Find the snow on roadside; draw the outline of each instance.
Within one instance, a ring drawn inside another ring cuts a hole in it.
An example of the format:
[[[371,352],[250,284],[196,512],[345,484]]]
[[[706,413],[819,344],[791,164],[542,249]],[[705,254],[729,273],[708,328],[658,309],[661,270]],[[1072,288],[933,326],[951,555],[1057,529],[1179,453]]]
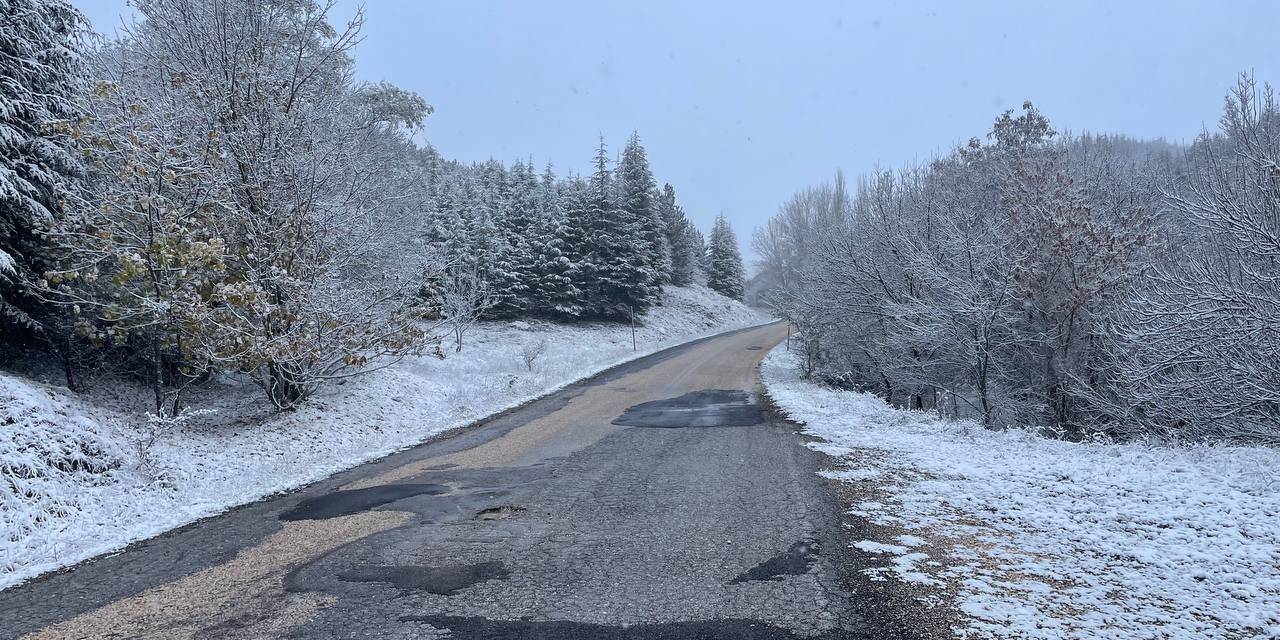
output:
[[[967,627],[955,630],[960,637],[1034,638],[1280,638],[1280,451],[1263,447],[1210,447],[1171,448],[1145,444],[1078,444],[1047,439],[1021,429],[991,433],[974,424],[943,422],[928,414],[895,409],[876,396],[821,387],[800,379],[794,356],[779,348],[766,357],[762,371],[769,393],[780,409],[825,443],[814,443],[856,467],[824,472],[827,476],[865,485],[884,497],[854,505],[853,513],[905,533],[893,541],[859,541],[854,547],[893,559],[890,576],[943,589],[969,618]]]
[[[0,589],[248,502],[321,479],[346,468],[416,445],[431,436],[525,402],[616,364],[707,335],[769,321],[768,317],[701,287],[667,289],[664,305],[651,310],[637,329],[638,351],[633,352],[630,327],[614,325],[561,325],[527,322],[480,324],[465,334],[462,354],[453,354],[451,338],[443,341],[447,358],[418,357],[325,389],[295,412],[279,415],[261,413],[260,390],[241,381],[223,381],[192,396],[192,402],[218,411],[160,436],[146,452],[151,464],[143,465],[138,443],[147,433],[136,409],[145,406],[145,394],[136,388],[106,389],[92,403],[63,389],[0,373]],[[545,352],[528,369],[521,354],[525,347],[545,342]]]

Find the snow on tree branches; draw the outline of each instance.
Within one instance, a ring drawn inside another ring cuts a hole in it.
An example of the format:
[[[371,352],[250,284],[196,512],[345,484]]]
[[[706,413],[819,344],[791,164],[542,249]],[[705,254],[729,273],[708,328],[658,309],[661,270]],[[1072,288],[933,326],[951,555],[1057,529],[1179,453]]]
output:
[[[715,220],[707,243],[706,256],[707,286],[725,296],[735,300],[741,300],[744,292],[744,269],[736,237],[725,216],[721,213]]]
[[[592,176],[558,179],[549,167],[538,177],[530,164],[519,160],[508,169],[495,161],[469,166],[437,162],[429,152],[422,159],[433,196],[429,197],[430,239],[454,271],[475,270],[495,299],[483,315],[488,318],[543,317],[562,320],[591,319],[623,320],[658,303],[663,283],[690,284],[701,275],[702,237],[676,203],[671,185],[659,192],[638,134],[631,135],[616,168],[612,167],[603,138],[598,145]]]
[[[591,176],[558,178],[549,166],[539,175],[531,162],[459,164],[412,140],[433,109],[420,96],[387,83],[356,83],[352,53],[363,23],[362,11],[338,29],[328,21],[333,0],[264,3],[253,0],[136,0],[137,20],[82,56],[83,18],[63,0],[0,0],[0,56],[5,90],[0,111],[0,316],[27,327],[64,361],[68,384],[74,387],[79,354],[120,354],[121,366],[151,383],[155,413],[180,414],[185,390],[219,373],[232,372],[254,379],[275,409],[291,409],[327,381],[382,366],[425,348],[441,354],[435,329],[448,322],[460,350],[465,329],[482,317],[626,320],[660,302],[664,283],[689,284],[702,277],[704,241],[680,208],[670,185],[660,191],[638,134],[630,135],[615,167],[601,138]]]
[[[428,264],[426,253],[417,256],[418,268],[392,274],[379,268],[379,233],[396,226],[397,194],[409,192],[413,175],[395,169],[408,137],[405,126],[421,122],[428,109],[420,99],[385,87],[363,88],[352,81],[350,49],[358,39],[360,13],[341,32],[327,24],[326,8],[309,1],[271,7],[253,1],[145,0],[136,4],[143,20],[128,28],[127,37],[101,51],[95,70],[101,80],[87,99],[88,118],[69,132],[92,166],[91,184],[48,233],[60,252],[44,283],[46,297],[81,313],[81,326],[100,340],[146,344],[155,384],[157,410],[178,402],[174,382],[197,379],[213,368],[242,371],[257,380],[275,408],[287,409],[312,393],[320,383],[429,345],[418,297]],[[219,46],[220,38],[235,38],[240,48]]]
[[[1221,134],[1205,134],[1182,157],[1162,143],[1140,143],[1120,137],[1084,136],[1061,140],[1030,102],[997,118],[986,142],[976,140],[923,166],[865,176],[850,199],[842,181],[798,193],[752,240],[774,289],[769,296],[776,308],[799,327],[805,373],[836,385],[873,391],[900,405],[980,420],[988,426],[1037,425],[1068,437],[1153,435],[1186,441],[1217,437],[1280,442],[1280,356],[1275,319],[1280,313],[1275,267],[1280,251],[1280,178],[1274,168],[1280,156],[1280,121],[1270,89],[1259,90],[1247,76],[1228,98]]]
[[[80,13],[64,0],[0,0],[0,327],[36,329],[31,297],[24,291],[23,282],[41,271],[45,252],[35,230],[51,220],[77,164],[64,137],[59,135],[76,117],[75,104],[83,88],[81,44],[86,25]]]

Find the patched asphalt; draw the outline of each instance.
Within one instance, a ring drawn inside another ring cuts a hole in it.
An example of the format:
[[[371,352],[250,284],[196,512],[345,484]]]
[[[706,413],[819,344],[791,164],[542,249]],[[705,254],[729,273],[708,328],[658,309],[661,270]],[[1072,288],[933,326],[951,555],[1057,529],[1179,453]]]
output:
[[[342,474],[295,493],[240,508],[0,594],[0,637],[105,637],[172,637],[640,639],[936,638],[902,619],[886,625],[885,606],[869,606],[910,595],[859,592],[858,566],[832,486],[815,474],[825,459],[804,445],[794,426],[776,417],[760,402],[755,367],[768,348],[785,337],[785,327],[776,325],[719,336],[630,363],[502,416]],[[352,520],[382,513],[380,520]]]
[[[287,521],[325,519],[354,514],[417,495],[437,495],[449,492],[451,487],[437,484],[391,484],[351,490],[339,490],[304,500],[278,517],[282,520]]]
[[[723,390],[715,389],[694,391],[678,397],[642,403],[629,408],[611,423],[616,425],[640,427],[659,428],[731,427],[757,425],[764,421],[764,409],[752,401],[748,392],[739,390]]]
[[[507,578],[510,574],[500,562],[481,562],[476,564],[436,566],[361,566],[338,573],[338,579],[349,582],[366,582],[385,583],[393,586],[403,594],[419,591],[441,596],[450,596],[463,589],[484,581]]]

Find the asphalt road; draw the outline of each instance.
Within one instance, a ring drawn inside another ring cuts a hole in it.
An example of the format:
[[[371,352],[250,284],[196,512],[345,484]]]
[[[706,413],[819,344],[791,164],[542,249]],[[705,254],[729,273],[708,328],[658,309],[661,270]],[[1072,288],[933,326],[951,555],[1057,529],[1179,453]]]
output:
[[[894,638],[914,635],[908,626],[890,626],[882,618],[890,596],[862,589],[837,493],[814,473],[824,461],[804,445],[794,426],[776,418],[760,399],[757,366],[764,354],[787,335],[781,324],[721,335],[632,362],[489,421],[457,431],[395,456],[354,469],[294,493],[240,508],[0,594],[0,636],[40,638],[238,638],[675,639]]]

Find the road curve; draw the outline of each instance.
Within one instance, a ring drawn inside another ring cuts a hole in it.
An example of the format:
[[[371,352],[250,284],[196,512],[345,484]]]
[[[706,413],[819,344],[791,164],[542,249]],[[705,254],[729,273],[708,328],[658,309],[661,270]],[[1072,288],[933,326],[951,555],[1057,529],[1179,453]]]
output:
[[[781,324],[730,333],[668,350],[611,370],[518,409],[292,493],[239,508],[0,594],[0,637],[57,638],[615,638],[827,638],[882,637],[857,611],[838,508],[826,484],[813,473],[822,460],[803,446],[793,426],[775,418],[760,399],[757,364],[787,333]]]

